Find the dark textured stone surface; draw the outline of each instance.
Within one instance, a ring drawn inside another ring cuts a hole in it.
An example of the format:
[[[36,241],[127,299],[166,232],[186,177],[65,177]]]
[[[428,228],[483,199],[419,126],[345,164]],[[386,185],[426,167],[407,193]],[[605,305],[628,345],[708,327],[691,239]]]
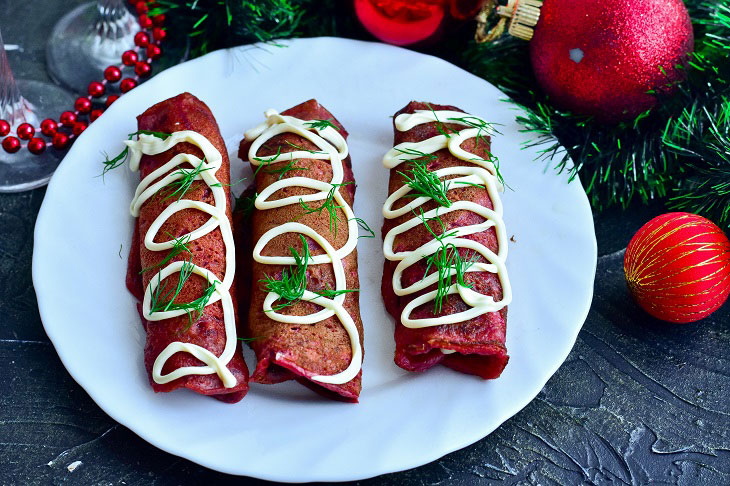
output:
[[[697,325],[673,326],[651,320],[632,303],[625,287],[622,270],[623,250],[637,227],[662,210],[661,204],[637,206],[628,211],[612,210],[595,217],[600,254],[592,310],[569,358],[534,401],[488,437],[471,446],[417,469],[359,482],[364,485],[480,484],[549,485],[584,484],[654,484],[709,485],[730,484],[730,304]],[[16,195],[0,195],[0,436],[0,484],[210,484],[241,483],[241,478],[222,475],[155,449],[105,415],[67,374],[41,327],[31,281],[32,230],[45,190]],[[39,41],[60,12],[77,2],[44,2],[49,9],[35,9],[31,20],[12,22],[29,4],[25,2],[0,0],[0,27],[8,44],[30,39],[21,52],[11,52],[11,63],[26,76],[42,78],[43,52]],[[77,460],[83,462],[71,473],[66,467]]]

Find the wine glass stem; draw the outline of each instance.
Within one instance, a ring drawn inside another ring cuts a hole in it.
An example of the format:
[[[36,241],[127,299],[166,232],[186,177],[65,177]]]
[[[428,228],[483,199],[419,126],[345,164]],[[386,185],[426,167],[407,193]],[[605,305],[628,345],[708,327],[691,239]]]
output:
[[[9,64],[1,32],[0,33],[0,119],[5,120],[14,128],[22,122],[36,123],[37,121],[33,111],[32,105],[23,98],[18,87]]]

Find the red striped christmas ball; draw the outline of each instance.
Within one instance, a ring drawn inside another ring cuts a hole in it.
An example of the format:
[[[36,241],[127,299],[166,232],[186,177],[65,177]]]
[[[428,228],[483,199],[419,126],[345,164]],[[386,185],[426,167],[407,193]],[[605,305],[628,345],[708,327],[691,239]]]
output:
[[[677,323],[695,322],[707,316],[719,308],[727,299],[730,292],[730,241],[720,228],[706,218],[689,213],[675,212],[658,216],[644,225],[631,240],[625,253],[624,270],[629,289],[639,305],[652,316],[665,321]]]

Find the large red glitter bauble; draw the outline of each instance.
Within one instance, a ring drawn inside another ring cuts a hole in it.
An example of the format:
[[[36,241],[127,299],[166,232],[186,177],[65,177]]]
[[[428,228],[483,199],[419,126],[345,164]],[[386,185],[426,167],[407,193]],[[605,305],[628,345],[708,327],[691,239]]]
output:
[[[355,0],[354,5],[356,14],[361,23],[370,33],[381,41],[400,46],[409,45],[423,41],[433,36],[438,30],[444,20],[446,7],[446,0]]]
[[[719,308],[727,299],[730,292],[730,241],[720,228],[705,218],[690,213],[676,212],[659,216],[646,223],[631,240],[625,253],[624,270],[629,289],[639,305],[651,315],[662,320],[677,323],[694,322],[707,316]]]
[[[682,0],[545,0],[533,37],[529,45],[533,70],[540,85],[555,105],[576,113],[595,116],[597,120],[610,123],[630,119],[656,105],[659,96],[671,94],[679,81],[685,78],[685,67],[695,44],[690,17]]]

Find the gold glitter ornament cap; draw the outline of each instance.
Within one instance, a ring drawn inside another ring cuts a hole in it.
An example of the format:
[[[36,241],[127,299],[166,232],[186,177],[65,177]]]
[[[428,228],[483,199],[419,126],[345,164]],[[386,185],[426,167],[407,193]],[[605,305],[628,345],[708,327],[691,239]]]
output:
[[[540,10],[543,4],[543,0],[508,0],[505,5],[497,4],[497,0],[488,0],[482,8],[476,18],[478,24],[475,36],[476,41],[480,43],[492,41],[501,36],[504,32],[506,24],[509,20],[508,33],[513,36],[528,41],[532,39],[535,26],[540,18]],[[488,19],[493,10],[499,18],[497,24],[487,31]]]

